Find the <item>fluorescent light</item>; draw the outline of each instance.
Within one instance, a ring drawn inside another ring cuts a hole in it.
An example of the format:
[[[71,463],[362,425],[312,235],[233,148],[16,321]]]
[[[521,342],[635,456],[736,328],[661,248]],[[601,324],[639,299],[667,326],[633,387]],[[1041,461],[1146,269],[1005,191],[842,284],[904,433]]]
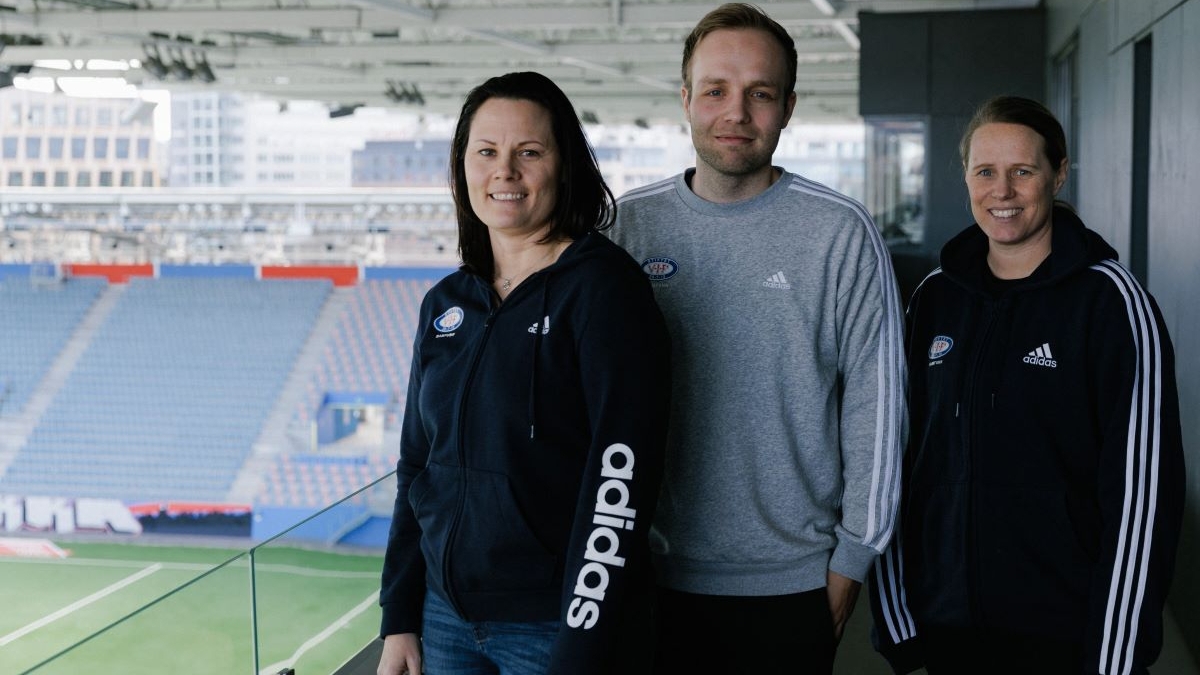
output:
[[[21,90],[45,93],[52,93],[56,90],[55,83],[55,78],[42,76],[34,77],[26,77],[22,76],[13,78],[13,87]]]
[[[37,68],[42,68],[56,70],[71,70],[73,66],[70,60],[62,59],[40,59],[33,61],[33,66]]]
[[[58,77],[57,81],[59,88],[66,94],[70,96],[102,98],[133,98],[139,96],[137,87],[127,82],[124,78],[115,77]]]
[[[91,59],[86,62],[86,69],[91,70],[121,70],[126,71],[130,69],[130,63],[124,60]]]

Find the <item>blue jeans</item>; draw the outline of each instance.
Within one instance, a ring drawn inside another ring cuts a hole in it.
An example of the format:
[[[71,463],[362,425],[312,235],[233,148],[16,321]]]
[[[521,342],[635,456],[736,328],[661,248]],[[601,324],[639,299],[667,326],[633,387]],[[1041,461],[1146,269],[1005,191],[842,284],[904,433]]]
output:
[[[559,621],[533,622],[467,622],[461,619],[449,604],[432,591],[427,591],[424,607],[423,656],[425,675],[536,675],[547,672],[551,651],[560,627]]]

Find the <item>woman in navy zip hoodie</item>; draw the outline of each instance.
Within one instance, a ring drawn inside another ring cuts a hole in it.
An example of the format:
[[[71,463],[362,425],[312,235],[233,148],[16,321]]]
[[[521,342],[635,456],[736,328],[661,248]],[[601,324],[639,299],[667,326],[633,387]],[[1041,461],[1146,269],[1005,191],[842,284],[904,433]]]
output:
[[[383,654],[378,672],[440,675],[634,672],[652,661],[645,652],[650,574],[646,539],[661,479],[670,386],[668,334],[645,277],[633,259],[597,231],[611,225],[615,206],[570,102],[555,84],[537,73],[513,73],[490,79],[467,95],[452,142],[451,179],[463,266],[431,289],[422,303],[403,423],[396,500],[381,586]]]
[[[1183,456],[1172,347],[1158,306],[1102,239],[1054,197],[1067,175],[1066,141],[1060,124],[1040,103],[1006,96],[985,103],[969,125],[960,148],[975,222],[941,249],[941,265],[917,288],[908,310],[911,435],[906,458],[899,534],[877,564],[871,592],[877,646],[900,674],[925,665],[931,675],[1008,673],[1107,674],[1145,673],[1160,651],[1164,605],[1173,568],[1183,506]]]

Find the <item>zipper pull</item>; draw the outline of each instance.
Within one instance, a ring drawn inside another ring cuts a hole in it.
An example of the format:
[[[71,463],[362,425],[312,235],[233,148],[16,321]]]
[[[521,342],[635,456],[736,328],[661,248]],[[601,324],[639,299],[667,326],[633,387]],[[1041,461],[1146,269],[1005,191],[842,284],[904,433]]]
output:
[[[954,413],[955,418],[959,418],[959,408],[960,404],[956,401],[955,414]]]

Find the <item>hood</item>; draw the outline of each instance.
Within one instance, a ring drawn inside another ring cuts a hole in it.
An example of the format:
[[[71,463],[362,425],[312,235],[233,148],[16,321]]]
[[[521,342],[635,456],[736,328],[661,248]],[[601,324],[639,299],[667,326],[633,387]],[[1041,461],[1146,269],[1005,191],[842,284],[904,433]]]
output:
[[[1100,235],[1088,229],[1070,208],[1056,203],[1052,213],[1051,253],[1045,262],[1029,277],[1016,285],[1016,290],[1025,290],[1052,285],[1077,272],[1106,259],[1117,260],[1119,255]],[[947,277],[971,291],[984,293],[985,281],[989,274],[986,261],[988,246],[987,236],[977,224],[973,224],[946,243],[940,254],[940,267]]]

